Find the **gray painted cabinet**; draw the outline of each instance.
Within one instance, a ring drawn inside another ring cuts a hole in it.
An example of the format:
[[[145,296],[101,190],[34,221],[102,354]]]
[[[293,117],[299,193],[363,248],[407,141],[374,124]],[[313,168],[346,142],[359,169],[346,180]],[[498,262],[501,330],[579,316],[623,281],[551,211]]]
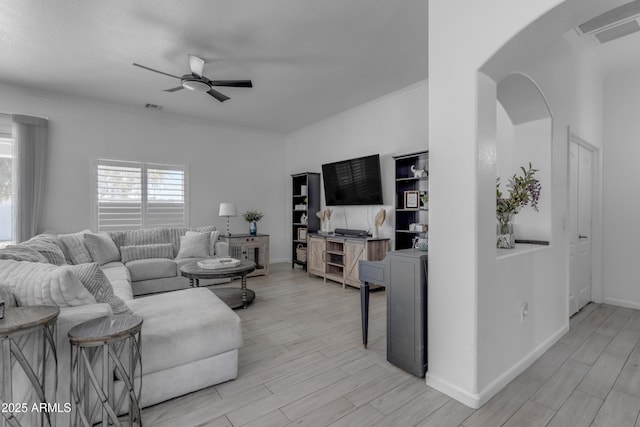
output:
[[[386,286],[387,300],[387,361],[413,374],[421,377],[425,374],[427,367],[427,270],[428,258],[426,252],[413,249],[406,249],[387,253],[385,259],[379,262],[360,261],[360,280],[366,284],[362,292],[368,292],[368,282]],[[363,299],[363,337],[366,346],[366,326],[368,318],[364,310],[368,310],[368,295]]]

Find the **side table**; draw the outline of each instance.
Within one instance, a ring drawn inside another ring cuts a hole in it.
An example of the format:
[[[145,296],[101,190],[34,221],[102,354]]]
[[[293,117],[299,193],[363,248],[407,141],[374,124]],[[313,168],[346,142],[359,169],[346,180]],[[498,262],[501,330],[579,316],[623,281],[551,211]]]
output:
[[[269,235],[265,234],[258,234],[254,235],[246,234],[233,234],[229,236],[220,236],[221,240],[226,241],[229,245],[229,256],[238,259],[255,263],[255,270],[247,275],[250,277],[264,275],[269,275]]]
[[[77,325],[70,330],[68,335],[71,345],[71,394],[73,402],[71,419],[75,427],[80,420],[82,426],[91,427],[101,408],[103,426],[111,425],[122,426],[117,414],[127,397],[129,401],[128,415],[130,427],[135,420],[142,426],[140,403],[142,385],[141,348],[141,331],[143,319],[138,316],[125,314],[98,318]],[[114,373],[119,373],[119,377],[124,383],[124,388],[117,396],[114,389]],[[94,391],[99,401],[94,403],[90,397]]]
[[[38,413],[31,413],[32,406],[24,402],[17,403],[13,397],[12,389],[13,381],[12,368],[16,361],[28,378],[33,388],[33,400],[45,405],[49,402],[55,402],[55,391],[57,387],[57,355],[55,341],[55,324],[60,312],[59,307],[49,306],[26,306],[22,307],[14,307],[6,309],[4,318],[0,320],[0,338],[2,342],[2,371],[3,375],[1,403],[3,408],[2,417],[6,423],[12,426],[19,426],[23,425],[16,415],[20,413],[26,417],[24,425],[46,425],[52,426],[49,411],[42,411]],[[52,356],[54,363],[55,379],[52,398],[47,401],[46,394],[47,361]],[[26,357],[23,352],[28,345],[28,353]],[[5,411],[6,404],[9,410]],[[31,356],[35,353],[36,357]]]

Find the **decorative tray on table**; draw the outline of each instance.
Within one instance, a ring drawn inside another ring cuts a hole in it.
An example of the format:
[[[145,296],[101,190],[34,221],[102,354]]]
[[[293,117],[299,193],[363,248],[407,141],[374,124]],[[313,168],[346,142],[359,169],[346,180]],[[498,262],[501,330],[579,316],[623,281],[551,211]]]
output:
[[[220,269],[234,267],[240,265],[241,261],[237,259],[228,257],[222,258],[214,258],[202,260],[197,262],[198,267],[205,269],[213,269],[211,270]]]

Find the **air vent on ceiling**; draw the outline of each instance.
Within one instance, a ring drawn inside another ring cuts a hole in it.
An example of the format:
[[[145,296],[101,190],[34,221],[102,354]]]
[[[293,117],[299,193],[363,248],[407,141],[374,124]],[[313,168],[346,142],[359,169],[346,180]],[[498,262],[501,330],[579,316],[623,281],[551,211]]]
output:
[[[605,43],[619,38],[636,32],[640,30],[640,26],[636,20],[632,20],[624,23],[599,32],[593,34],[596,39],[601,43]]]
[[[161,110],[164,108],[160,105],[148,103],[146,103],[145,107],[146,109],[155,110]]]
[[[591,36],[595,42],[603,44],[634,33],[640,31],[640,25],[638,21],[640,17],[640,0],[636,0],[613,9],[595,17],[578,26],[579,34]]]

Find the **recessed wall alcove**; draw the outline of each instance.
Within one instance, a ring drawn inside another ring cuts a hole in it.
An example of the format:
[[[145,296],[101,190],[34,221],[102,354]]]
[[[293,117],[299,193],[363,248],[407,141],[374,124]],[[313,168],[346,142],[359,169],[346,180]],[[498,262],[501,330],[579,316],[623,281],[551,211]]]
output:
[[[525,207],[515,216],[514,231],[516,240],[534,240],[551,242],[551,197],[552,185],[551,178],[552,114],[546,99],[538,85],[528,76],[522,73],[510,73],[497,84],[496,144],[496,162],[497,176],[501,178],[503,194],[507,194],[506,185],[508,178],[521,172],[520,166],[527,168],[529,163],[539,170],[536,174],[542,185],[541,198],[538,205],[539,211],[535,212],[530,206]]]

